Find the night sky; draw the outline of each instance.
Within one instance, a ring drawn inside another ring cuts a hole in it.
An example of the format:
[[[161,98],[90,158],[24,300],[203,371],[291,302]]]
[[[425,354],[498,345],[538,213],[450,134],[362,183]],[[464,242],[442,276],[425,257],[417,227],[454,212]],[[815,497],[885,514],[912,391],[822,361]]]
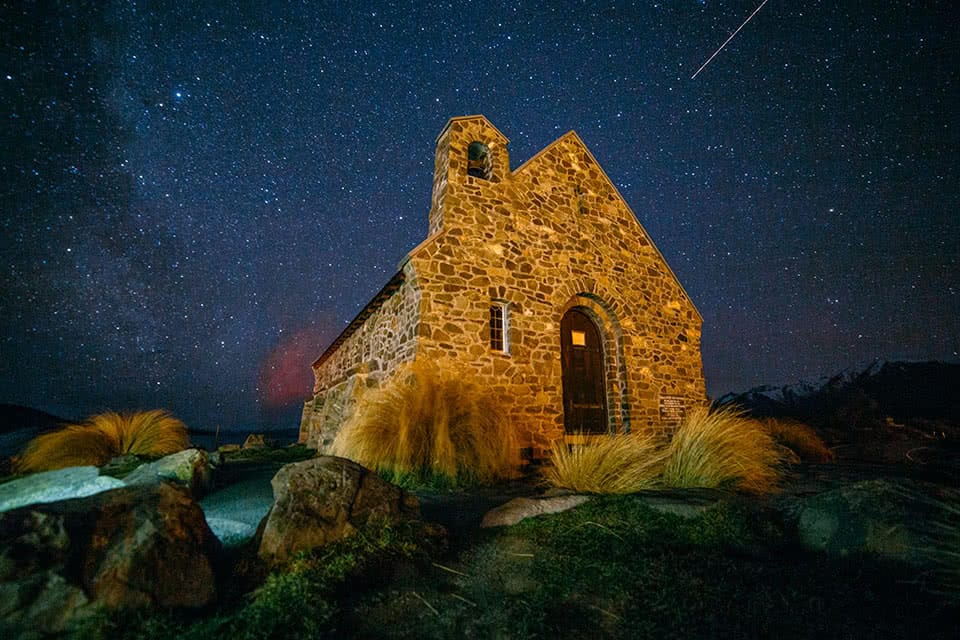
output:
[[[385,3],[128,1],[21,2],[0,8],[0,402],[23,404],[75,419],[102,409],[168,408],[194,428],[295,428],[312,382],[310,363],[389,278],[403,255],[426,237],[435,139],[449,117],[483,113],[508,137],[513,168],[570,129],[577,130],[645,227],[704,316],[703,362],[710,395],[817,377],[879,358],[957,360],[960,347],[960,90],[960,7],[955,0],[876,2],[770,0],[694,80],[693,74],[762,1]]]

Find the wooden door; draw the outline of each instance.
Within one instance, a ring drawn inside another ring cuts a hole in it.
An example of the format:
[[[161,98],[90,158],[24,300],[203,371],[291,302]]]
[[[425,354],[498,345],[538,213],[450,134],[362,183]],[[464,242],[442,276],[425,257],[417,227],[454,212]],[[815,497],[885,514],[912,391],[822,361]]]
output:
[[[571,309],[562,317],[561,324],[562,377],[565,431],[569,434],[587,433],[592,434],[608,434],[603,354],[599,331],[590,317],[578,309]]]

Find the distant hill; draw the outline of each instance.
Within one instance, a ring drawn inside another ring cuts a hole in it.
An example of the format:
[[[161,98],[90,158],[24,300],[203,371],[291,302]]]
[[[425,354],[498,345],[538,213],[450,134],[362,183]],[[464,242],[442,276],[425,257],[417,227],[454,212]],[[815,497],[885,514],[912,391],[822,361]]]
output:
[[[738,405],[757,417],[794,417],[824,427],[855,427],[890,418],[898,422],[929,421],[944,421],[960,424],[960,365],[940,362],[891,362],[878,360],[862,371],[846,370],[814,382],[806,382],[778,387],[761,386],[742,393],[728,394],[718,399],[716,405]]]
[[[28,442],[39,434],[59,428],[65,423],[70,421],[32,408],[8,404],[0,404],[0,457],[7,457],[19,453]]]
[[[70,421],[42,411],[18,405],[6,404],[0,404],[0,434],[26,428],[44,431],[56,428]]]

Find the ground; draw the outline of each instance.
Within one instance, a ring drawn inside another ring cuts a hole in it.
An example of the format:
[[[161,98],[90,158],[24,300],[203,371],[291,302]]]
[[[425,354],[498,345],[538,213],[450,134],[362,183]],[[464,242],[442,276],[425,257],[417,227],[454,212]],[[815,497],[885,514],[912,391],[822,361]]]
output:
[[[284,633],[292,637],[445,638],[598,637],[848,638],[953,637],[952,625],[959,612],[957,595],[936,595],[929,575],[916,567],[872,554],[833,555],[804,550],[776,502],[815,495],[874,479],[930,489],[958,485],[958,460],[935,447],[928,460],[881,464],[863,460],[793,467],[779,496],[759,498],[722,493],[706,495],[719,505],[692,519],[662,512],[651,498],[634,496],[599,498],[570,512],[535,518],[512,527],[481,531],[478,524],[486,511],[514,497],[539,494],[544,490],[535,473],[516,481],[462,493],[420,493],[424,520],[442,523],[450,532],[445,546],[388,543],[368,558],[356,549],[324,551],[321,566],[348,557],[350,568],[332,582],[317,567],[292,572],[303,588],[324,605],[315,625],[300,629],[298,604],[289,602],[287,591],[267,589],[285,621]],[[270,507],[269,480],[278,463],[249,463],[220,478],[225,485],[203,501],[208,513],[253,522]],[[703,503],[704,494],[683,491],[659,494],[659,500],[682,505]]]

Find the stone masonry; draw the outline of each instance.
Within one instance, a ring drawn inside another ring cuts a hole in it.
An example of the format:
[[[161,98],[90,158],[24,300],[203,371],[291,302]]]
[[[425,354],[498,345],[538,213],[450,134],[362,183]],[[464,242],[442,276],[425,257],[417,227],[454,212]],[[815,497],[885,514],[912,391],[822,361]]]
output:
[[[327,446],[364,391],[384,381],[401,363],[412,359],[456,363],[495,393],[510,421],[516,425],[522,446],[541,458],[557,438],[577,439],[565,432],[559,321],[569,309],[579,309],[596,324],[602,344],[606,413],[609,431],[648,430],[667,432],[688,408],[706,402],[700,347],[702,319],[668,265],[606,174],[574,131],[566,134],[511,172],[506,138],[483,116],[452,118],[438,137],[428,238],[406,256],[398,273],[315,363],[314,397],[305,404],[300,440],[319,447]],[[503,304],[509,317],[506,353],[490,348],[490,308],[493,303]],[[483,143],[484,177],[468,174],[472,143]]]

